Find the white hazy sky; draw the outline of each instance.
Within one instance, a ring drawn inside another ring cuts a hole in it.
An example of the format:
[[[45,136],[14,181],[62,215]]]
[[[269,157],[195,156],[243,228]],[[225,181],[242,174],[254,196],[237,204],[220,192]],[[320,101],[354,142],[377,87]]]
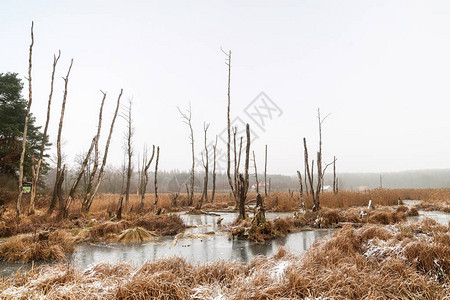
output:
[[[124,100],[134,97],[135,153],[140,152],[144,144],[161,146],[160,168],[187,170],[190,166],[190,149],[186,126],[182,123],[176,107],[186,107],[191,100],[197,152],[201,150],[203,121],[211,123],[209,134],[210,141],[226,127],[226,91],[227,69],[221,47],[232,50],[232,115],[250,123],[259,138],[252,144],[262,171],[264,145],[269,144],[269,173],[294,174],[297,169],[303,169],[302,137],[309,139],[311,158],[317,146],[317,127],[316,110],[319,106],[324,115],[332,113],[323,125],[324,158],[327,163],[336,154],[339,172],[373,172],[450,167],[450,2],[446,1],[183,1],[15,1],[1,0],[0,5],[0,72],[18,72],[22,78],[26,77],[31,20],[35,21],[35,43],[33,59],[33,83],[34,95],[32,109],[38,124],[44,124],[50,81],[52,56],[61,48],[62,56],[58,66],[51,123],[51,141],[55,142],[63,91],[62,76],[66,73],[71,57],[75,60],[71,75],[63,133],[68,164],[73,165],[74,156],[87,148],[96,130],[98,108],[101,98],[100,89],[108,92],[104,118],[103,144],[119,90],[124,87]],[[243,111],[263,90],[283,112],[267,122],[263,132]],[[117,124],[110,151],[109,164],[120,165],[123,159],[122,145],[125,122],[121,119]]]

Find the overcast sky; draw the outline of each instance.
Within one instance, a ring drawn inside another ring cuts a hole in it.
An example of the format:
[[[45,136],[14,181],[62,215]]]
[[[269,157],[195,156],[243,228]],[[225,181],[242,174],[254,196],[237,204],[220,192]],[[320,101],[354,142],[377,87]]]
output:
[[[160,168],[166,170],[188,170],[191,164],[188,128],[182,122],[176,107],[186,108],[191,101],[197,157],[203,147],[203,122],[211,123],[208,137],[210,142],[226,128],[227,78],[226,58],[221,49],[232,50],[232,72],[231,87],[232,117],[242,129],[242,123],[249,122],[256,139],[253,144],[260,170],[263,170],[264,144],[269,147],[269,173],[293,175],[297,169],[303,169],[302,137],[306,137],[310,146],[310,158],[317,148],[318,135],[316,114],[319,107],[323,115],[331,114],[323,124],[323,149],[325,162],[330,162],[334,154],[338,159],[338,172],[377,172],[450,167],[450,1],[132,1],[5,1],[0,2],[0,72],[18,72],[23,79],[27,72],[30,23],[35,21],[35,43],[33,55],[33,98],[32,111],[40,125],[44,125],[53,55],[61,48],[62,54],[58,67],[50,129],[51,141],[55,142],[63,91],[63,77],[73,57],[74,63],[70,79],[63,135],[64,139],[63,152],[67,154],[67,163],[72,166],[75,155],[85,151],[96,131],[98,108],[101,98],[100,89],[109,92],[105,108],[102,145],[105,140],[119,90],[124,87],[124,101],[134,98],[134,153],[142,152],[143,144],[161,146]],[[115,130],[108,163],[119,166],[123,160],[123,138],[126,123],[120,119]]]

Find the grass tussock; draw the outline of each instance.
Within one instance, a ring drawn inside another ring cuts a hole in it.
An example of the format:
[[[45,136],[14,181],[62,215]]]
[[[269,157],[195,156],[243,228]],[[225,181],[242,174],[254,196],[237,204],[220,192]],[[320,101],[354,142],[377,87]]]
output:
[[[141,233],[143,234],[143,238],[147,239],[151,237],[146,233],[150,233],[151,236],[158,235],[175,235],[184,230],[185,226],[181,218],[177,215],[155,215],[152,213],[148,213],[144,215],[132,215],[128,216],[127,220],[122,220],[118,222],[108,221],[96,224],[94,224],[90,230],[90,239],[94,241],[104,240],[109,241],[120,241],[125,242],[129,240],[128,238],[123,238],[122,236],[125,231],[130,235],[130,241],[134,242],[138,241],[135,235],[136,239],[131,238],[131,236]]]
[[[60,265],[44,267],[0,281],[0,299],[44,298],[49,299],[76,299],[84,295],[90,295],[96,299],[300,299],[308,298],[339,299],[447,299],[450,292],[450,228],[429,220],[416,224],[399,225],[384,227],[379,225],[367,224],[358,230],[348,226],[338,231],[331,236],[315,243],[303,256],[292,255],[282,248],[273,256],[269,258],[258,256],[249,263],[222,261],[197,265],[191,264],[180,258],[168,258],[146,263],[138,268],[123,264],[114,265],[102,264],[80,271],[68,265]]]
[[[139,227],[134,228],[128,229],[122,232],[118,238],[120,242],[139,242],[153,240],[157,235],[146,230],[146,229]]]
[[[61,260],[65,258],[74,251],[75,242],[75,238],[64,230],[57,230],[48,234],[48,236],[25,234],[15,236],[8,239],[1,243],[0,244],[0,260],[11,261],[17,261],[26,262],[38,260]]]
[[[76,244],[88,241],[94,242],[98,241],[119,242],[133,242],[148,241],[160,235],[174,235],[184,230],[185,226],[181,218],[177,215],[156,215],[149,213],[142,216],[130,215],[127,220],[122,220],[118,222],[108,221],[98,221],[94,219],[88,222],[77,220],[67,220],[54,224],[44,223],[32,230],[27,228],[33,224],[32,217],[23,223],[9,224],[3,226],[12,226],[19,225],[14,230],[8,231],[8,238],[0,242],[0,260],[11,261],[54,260],[60,260],[65,259],[68,254],[72,253]],[[33,233],[19,233],[23,231]],[[9,233],[15,233],[11,237]],[[27,229],[23,229],[26,225]]]

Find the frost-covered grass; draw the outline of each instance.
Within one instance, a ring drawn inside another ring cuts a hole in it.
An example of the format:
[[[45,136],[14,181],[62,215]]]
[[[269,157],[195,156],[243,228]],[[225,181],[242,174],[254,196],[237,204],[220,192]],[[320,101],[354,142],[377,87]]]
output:
[[[180,258],[169,258],[146,263],[138,268],[125,264],[110,265],[100,264],[83,271],[67,265],[58,265],[51,267],[46,267],[0,281],[0,299],[7,299],[223,299],[405,299],[449,299],[450,291],[450,229],[429,219],[416,224],[379,225],[367,224],[359,229],[345,227],[327,238],[315,243],[305,255],[299,256],[288,253],[282,248],[272,258],[257,257],[249,263],[222,261],[198,265],[194,265]]]

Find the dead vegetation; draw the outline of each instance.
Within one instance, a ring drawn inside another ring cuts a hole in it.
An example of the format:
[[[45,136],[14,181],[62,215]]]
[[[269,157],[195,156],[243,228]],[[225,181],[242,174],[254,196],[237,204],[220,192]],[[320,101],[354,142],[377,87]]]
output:
[[[67,220],[52,223],[52,218],[47,218],[35,214],[20,222],[13,216],[9,219],[0,222],[0,237],[10,237],[0,243],[0,260],[11,261],[56,260],[61,260],[73,252],[74,246],[78,243],[89,241],[95,242],[99,241],[120,242],[139,242],[153,239],[157,236],[168,235],[174,235],[184,230],[184,223],[178,215],[155,215],[151,212],[144,215],[128,215],[126,219],[118,222],[106,220],[100,221],[95,219],[87,220],[83,219]]]
[[[24,299],[31,298],[54,299],[76,299],[83,297],[89,299],[142,299],[146,298],[167,299],[276,299],[284,298],[295,299],[313,298],[340,299],[447,299],[450,292],[450,228],[438,224],[430,219],[420,223],[390,226],[368,224],[359,229],[347,226],[330,237],[315,243],[304,256],[299,256],[287,253],[282,247],[277,254],[269,258],[258,256],[249,263],[222,261],[196,265],[191,264],[180,258],[168,258],[146,263],[137,269],[126,264],[111,265],[100,264],[81,271],[67,264],[40,268],[0,281],[0,299]]]
[[[40,260],[44,260],[48,261],[53,260],[60,260],[65,259],[67,255],[73,252],[76,241],[75,237],[63,230],[57,230],[53,232],[42,232],[38,234],[23,234],[15,236],[1,243],[0,244],[0,260],[11,261],[17,261],[26,262]]]
[[[350,224],[356,227],[360,227],[368,223],[385,225],[396,224],[406,220],[407,216],[416,215],[418,210],[414,208],[409,209],[405,206],[401,206],[396,209],[392,207],[380,207],[375,210],[368,210],[362,207],[343,209],[333,209],[323,208],[317,212],[307,211],[303,213],[296,214],[292,217],[278,218],[274,220],[268,220],[261,224],[255,223],[253,219],[249,218],[245,220],[236,220],[229,228],[233,236],[242,239],[247,239],[258,242],[263,242],[266,240],[286,235],[287,233],[300,230],[334,228],[340,228],[345,225]]]

